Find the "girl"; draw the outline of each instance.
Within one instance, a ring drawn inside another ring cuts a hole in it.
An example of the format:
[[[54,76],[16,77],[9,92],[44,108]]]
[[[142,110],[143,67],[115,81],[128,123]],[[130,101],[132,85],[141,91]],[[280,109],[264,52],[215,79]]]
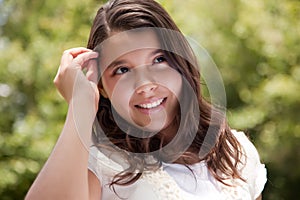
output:
[[[111,0],[99,9],[92,26],[87,48],[80,47],[67,50],[63,54],[58,72],[54,82],[59,91],[68,103],[69,107],[65,125],[53,151],[28,193],[26,199],[178,199],[260,199],[266,179],[266,171],[264,165],[260,163],[258,153],[253,145],[242,132],[232,131],[227,124],[223,110],[210,104],[202,97],[200,89],[200,76],[196,59],[192,50],[187,41],[165,10],[153,0]]]

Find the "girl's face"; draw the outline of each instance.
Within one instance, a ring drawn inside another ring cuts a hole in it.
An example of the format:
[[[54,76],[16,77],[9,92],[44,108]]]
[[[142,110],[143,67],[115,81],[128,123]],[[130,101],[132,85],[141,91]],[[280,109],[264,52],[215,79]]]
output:
[[[131,31],[116,33],[102,44],[100,59],[100,63],[102,75],[102,94],[111,100],[112,105],[117,112],[121,116],[130,123],[144,130],[151,131],[159,131],[165,128],[172,122],[179,111],[179,98],[182,85],[182,79],[180,74],[169,65],[162,50],[160,48],[159,40],[154,32],[149,30],[136,32]]]

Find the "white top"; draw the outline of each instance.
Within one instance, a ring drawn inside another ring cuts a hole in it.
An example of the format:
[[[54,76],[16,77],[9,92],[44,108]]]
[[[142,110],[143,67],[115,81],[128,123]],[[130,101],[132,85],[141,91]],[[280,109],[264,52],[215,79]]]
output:
[[[257,150],[254,146],[248,139],[243,132],[239,132],[232,130],[233,133],[243,147],[246,155],[243,157],[244,165],[239,167],[242,177],[245,178],[246,182],[239,179],[228,180],[228,183],[236,185],[233,187],[227,186],[217,181],[211,174],[208,169],[205,161],[200,162],[190,166],[193,173],[183,165],[177,164],[168,164],[164,163],[160,169],[150,172],[146,172],[134,183],[128,186],[119,186],[115,185],[117,195],[109,188],[109,184],[116,173],[123,171],[123,167],[102,153],[95,147],[91,147],[89,162],[89,169],[97,176],[101,183],[102,187],[102,200],[115,200],[123,198],[130,200],[190,200],[218,200],[222,199],[235,200],[241,199],[246,200],[251,200],[255,199],[259,196],[263,189],[267,179],[265,165],[261,164]]]

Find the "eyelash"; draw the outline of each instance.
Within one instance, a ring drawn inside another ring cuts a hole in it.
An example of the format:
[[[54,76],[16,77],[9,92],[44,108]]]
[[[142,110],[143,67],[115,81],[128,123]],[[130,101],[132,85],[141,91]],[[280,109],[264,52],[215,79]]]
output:
[[[124,66],[120,66],[119,68],[118,66],[114,72],[114,75],[119,75],[127,72],[131,70],[129,68]],[[128,71],[124,72],[118,72],[119,70],[123,70],[121,69],[125,69]]]
[[[114,69],[114,75],[118,75],[126,73],[131,70],[129,69],[131,68],[124,66],[119,66],[121,67],[117,67],[115,71]],[[160,55],[156,57],[153,62],[153,65],[156,64],[162,63],[167,61],[165,57],[163,56],[165,55]],[[126,72],[117,72],[120,70],[124,69],[122,70],[126,69]],[[161,61],[157,61],[158,59],[162,59]]]
[[[154,59],[154,65],[155,63],[159,63],[166,62],[167,61],[164,55],[160,55],[158,56]],[[162,57],[163,60],[159,62],[155,62],[155,60],[161,59]]]

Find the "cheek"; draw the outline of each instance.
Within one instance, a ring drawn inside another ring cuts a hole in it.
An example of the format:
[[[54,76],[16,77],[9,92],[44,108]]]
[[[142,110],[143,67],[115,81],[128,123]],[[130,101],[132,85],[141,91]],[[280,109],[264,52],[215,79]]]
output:
[[[104,88],[107,89],[107,92],[110,100],[113,107],[117,112],[119,115],[126,119],[129,119],[130,114],[129,103],[134,91],[132,85],[133,84],[128,81],[121,78],[119,79],[115,79],[111,81],[106,82],[107,86]]]
[[[171,76],[168,82],[169,86],[168,84],[169,91],[170,89],[171,91],[177,98],[178,99],[179,99],[182,87],[182,79],[181,75],[177,74],[176,78],[172,77]]]
[[[182,86],[182,77],[177,71],[170,67],[169,68],[165,70],[160,72],[161,73],[156,73],[155,78],[156,76],[156,82],[168,89],[177,99],[179,99]]]

